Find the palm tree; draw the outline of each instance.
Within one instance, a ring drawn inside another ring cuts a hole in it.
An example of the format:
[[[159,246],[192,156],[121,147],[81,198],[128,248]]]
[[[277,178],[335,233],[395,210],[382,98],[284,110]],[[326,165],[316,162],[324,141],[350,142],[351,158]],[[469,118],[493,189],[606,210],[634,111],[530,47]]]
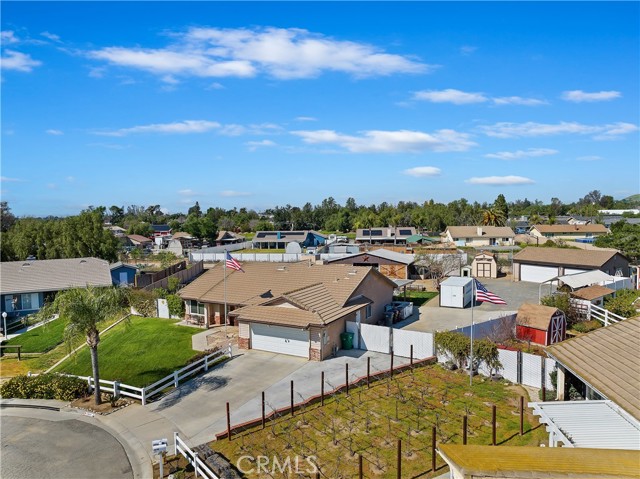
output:
[[[482,224],[485,226],[504,226],[506,221],[504,214],[501,210],[493,208],[494,209],[488,209],[483,211],[482,216]]]
[[[99,378],[98,353],[98,345],[100,341],[98,326],[122,307],[125,296],[124,290],[111,287],[88,287],[71,289],[58,293],[52,305],[52,309],[68,320],[68,324],[65,330],[65,340],[69,346],[78,338],[84,336],[90,349],[92,369],[94,384],[94,396],[95,404],[99,405],[101,401]]]

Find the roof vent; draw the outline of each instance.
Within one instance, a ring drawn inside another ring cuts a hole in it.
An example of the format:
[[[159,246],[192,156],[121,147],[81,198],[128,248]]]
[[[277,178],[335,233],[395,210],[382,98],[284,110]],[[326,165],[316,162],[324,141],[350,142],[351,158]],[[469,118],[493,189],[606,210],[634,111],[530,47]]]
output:
[[[31,265],[31,263],[27,262],[26,262],[21,265],[24,267],[30,267]]]
[[[352,270],[347,273],[350,275],[355,275],[357,274],[357,270]]]
[[[80,265],[81,264],[88,262],[84,259],[81,259],[80,261]]]
[[[286,271],[286,266],[280,266],[282,267],[278,267],[277,270],[278,271]]]

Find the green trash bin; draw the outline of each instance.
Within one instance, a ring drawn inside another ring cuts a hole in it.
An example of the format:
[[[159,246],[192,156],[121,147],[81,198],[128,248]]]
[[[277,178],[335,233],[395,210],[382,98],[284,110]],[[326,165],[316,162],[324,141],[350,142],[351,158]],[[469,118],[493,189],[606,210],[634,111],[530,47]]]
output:
[[[340,334],[342,349],[349,350],[349,349],[353,349],[353,345],[354,333],[350,332],[345,332]]]

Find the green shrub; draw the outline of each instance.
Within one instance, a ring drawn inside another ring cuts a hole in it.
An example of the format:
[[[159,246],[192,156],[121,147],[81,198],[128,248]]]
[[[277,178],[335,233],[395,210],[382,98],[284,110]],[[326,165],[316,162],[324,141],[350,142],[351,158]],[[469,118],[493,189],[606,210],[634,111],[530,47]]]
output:
[[[54,374],[43,374],[38,376],[16,376],[5,382],[0,387],[0,397],[5,398],[36,399],[56,399],[66,401],[71,401],[77,398],[85,396],[88,392],[88,386],[86,381],[77,377]]]
[[[166,296],[166,298],[170,314],[172,316],[182,317],[184,314],[184,303],[181,297],[175,294],[171,294]]]
[[[158,297],[153,293],[145,290],[128,290],[129,300],[129,304],[141,315],[147,317],[154,317],[157,313],[156,299]]]
[[[574,324],[571,329],[574,331],[581,333],[586,333],[602,327],[602,325],[599,321],[595,320],[591,320],[589,321],[581,321]]]

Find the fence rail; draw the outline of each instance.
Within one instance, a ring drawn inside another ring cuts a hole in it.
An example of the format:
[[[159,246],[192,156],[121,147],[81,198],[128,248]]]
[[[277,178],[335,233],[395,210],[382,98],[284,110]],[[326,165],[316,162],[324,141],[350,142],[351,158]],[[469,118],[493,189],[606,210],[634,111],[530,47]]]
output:
[[[146,405],[150,398],[164,390],[170,387],[178,387],[181,380],[192,376],[201,371],[209,371],[210,363],[226,357],[232,358],[231,346],[229,348],[220,350],[208,355],[201,359],[180,369],[148,386],[142,388],[129,385],[115,381],[111,381],[100,379],[99,382],[101,390],[112,393],[115,396],[125,396],[140,400],[142,405]],[[82,376],[68,375],[74,376],[87,381],[90,390],[94,389],[95,382],[92,376]]]
[[[174,431],[174,444],[175,448],[174,453],[176,456],[179,452],[193,466],[194,470],[194,474],[197,479],[198,476],[209,479],[222,479],[217,475],[207,466],[205,462],[201,460],[196,452],[192,451],[180,437],[178,433]]]
[[[593,304],[589,304],[588,309],[588,319],[595,319],[601,322],[604,326],[608,326],[612,323],[616,323],[626,319],[604,308],[602,308]]]

